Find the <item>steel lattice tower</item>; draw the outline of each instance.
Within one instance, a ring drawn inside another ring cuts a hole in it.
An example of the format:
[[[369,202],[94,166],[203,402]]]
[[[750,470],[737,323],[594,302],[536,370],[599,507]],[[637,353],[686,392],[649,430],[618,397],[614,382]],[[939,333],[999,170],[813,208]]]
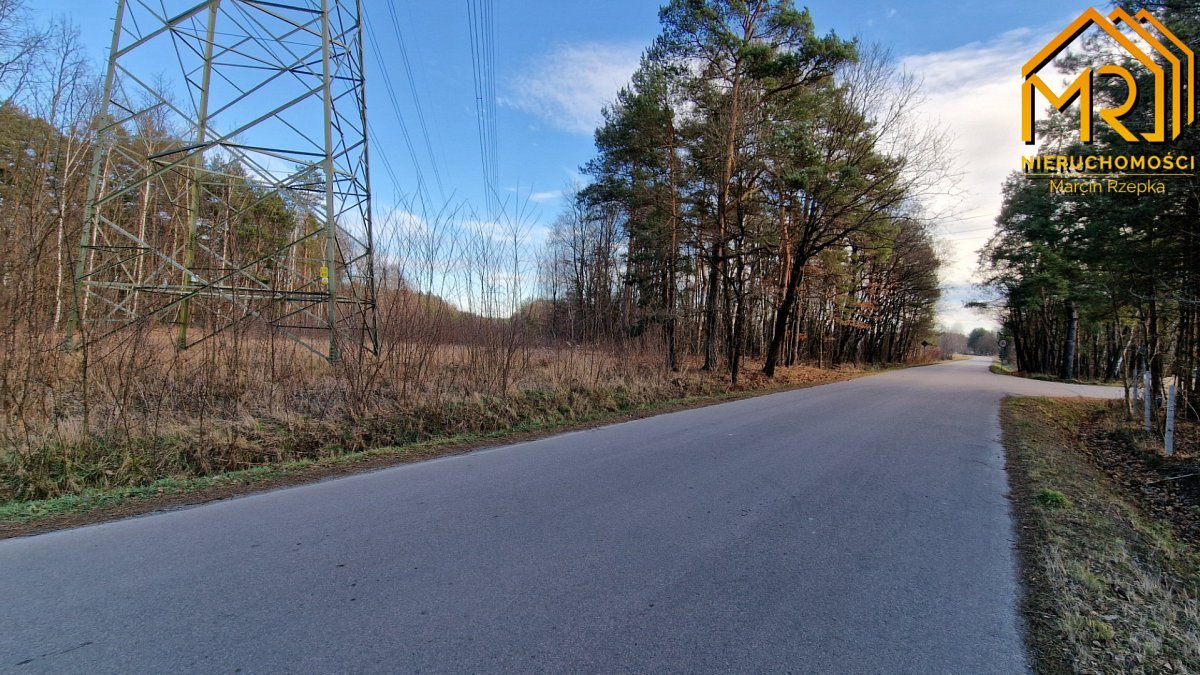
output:
[[[76,301],[67,343],[78,342],[77,331],[91,342],[145,321],[172,325],[178,346],[184,349],[235,325],[254,320],[335,361],[344,347],[377,350],[373,256],[363,58],[362,0],[118,0],[96,145],[90,171],[86,214],[75,271]]]

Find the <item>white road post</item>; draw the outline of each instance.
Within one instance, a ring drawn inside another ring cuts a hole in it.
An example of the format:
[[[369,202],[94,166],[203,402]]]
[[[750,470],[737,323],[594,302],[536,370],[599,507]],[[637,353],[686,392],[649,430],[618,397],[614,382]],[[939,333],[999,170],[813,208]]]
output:
[[[1131,416],[1136,413],[1138,404],[1140,400],[1140,388],[1141,376],[1140,372],[1135,369],[1133,374],[1132,383],[1130,388],[1129,409],[1129,413]]]
[[[1166,408],[1165,437],[1164,441],[1165,455],[1169,457],[1173,455],[1175,421],[1176,391],[1176,386],[1173,384],[1168,387],[1168,396]]]
[[[1144,431],[1151,432],[1151,407],[1154,396],[1151,390],[1151,374],[1148,368],[1143,373]]]

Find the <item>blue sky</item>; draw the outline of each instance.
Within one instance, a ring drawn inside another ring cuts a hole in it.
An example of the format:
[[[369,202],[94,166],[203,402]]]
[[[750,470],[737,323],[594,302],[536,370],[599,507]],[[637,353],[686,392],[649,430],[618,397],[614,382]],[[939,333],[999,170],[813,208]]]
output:
[[[966,162],[962,196],[952,206],[961,216],[942,226],[952,264],[945,273],[947,297],[940,311],[945,325],[967,327],[988,322],[961,309],[978,249],[998,208],[1000,182],[1021,152],[1016,132],[1020,82],[1017,67],[1059,28],[1089,5],[1071,0],[999,2],[847,0],[807,2],[818,29],[887,44],[906,68],[926,81],[928,119],[949,128],[958,139],[955,152]],[[510,0],[494,4],[499,186],[506,194],[529,200],[535,238],[561,209],[559,195],[593,153],[591,132],[602,105],[630,75],[641,51],[658,34],[658,2],[646,0],[561,1],[553,0]],[[483,204],[467,0],[393,3],[401,28],[446,197]],[[381,52],[367,56],[370,125],[380,140],[372,149],[373,157],[386,153],[401,183],[395,186],[383,171],[373,171],[377,210],[413,194],[416,174],[382,79],[390,78],[411,133],[419,131],[388,7],[383,0],[364,0],[368,23],[373,27]],[[107,48],[116,3],[91,0],[42,0],[31,4],[40,16],[67,15],[78,25],[99,69]],[[422,141],[416,140],[422,174],[432,183],[432,169]],[[431,199],[441,200],[437,188],[429,185]]]

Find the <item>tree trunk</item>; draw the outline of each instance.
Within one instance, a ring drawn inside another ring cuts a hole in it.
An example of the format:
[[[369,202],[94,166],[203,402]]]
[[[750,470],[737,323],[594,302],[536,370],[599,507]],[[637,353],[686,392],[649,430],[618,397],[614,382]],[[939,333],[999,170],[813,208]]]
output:
[[[710,254],[708,287],[706,288],[705,309],[705,358],[703,370],[708,371],[714,370],[717,364],[716,345],[717,320],[718,316],[718,290],[721,278],[720,262],[722,245],[721,236],[714,240]]]
[[[677,321],[677,289],[678,245],[678,194],[676,186],[674,137],[675,133],[673,119],[669,119],[668,138],[668,182],[671,193],[671,234],[669,254],[667,264],[665,308],[666,316],[664,328],[666,344],[666,357],[668,369],[673,372],[678,370],[676,329]]]
[[[1073,301],[1066,301],[1067,325],[1063,351],[1063,362],[1061,372],[1062,380],[1075,380],[1075,363],[1079,317],[1077,304]]]
[[[740,112],[740,104],[741,84],[740,77],[735,76],[732,82],[730,104],[730,115],[725,141],[725,153],[721,179],[717,187],[716,222],[717,227],[711,254],[712,259],[709,277],[710,282],[705,320],[706,337],[704,370],[713,370],[716,366],[716,342],[718,285],[721,279],[727,218],[728,195],[733,173],[736,148],[737,123]],[[735,62],[734,67],[735,73],[741,65]]]
[[[798,252],[792,257],[792,267],[787,282],[783,299],[776,311],[774,326],[764,365],[762,372],[768,376],[773,376],[787,330],[787,323],[796,299],[797,291],[803,275],[803,268],[807,257]]]

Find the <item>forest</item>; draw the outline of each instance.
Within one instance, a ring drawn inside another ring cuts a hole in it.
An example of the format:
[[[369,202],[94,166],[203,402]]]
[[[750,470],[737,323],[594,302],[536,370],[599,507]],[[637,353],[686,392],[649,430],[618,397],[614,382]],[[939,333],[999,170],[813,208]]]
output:
[[[597,156],[584,167],[593,182],[575,194],[574,207],[556,220],[543,273],[549,328],[554,334],[595,341],[652,333],[667,367],[676,369],[684,356],[700,356],[705,369],[727,368],[735,383],[745,357],[754,358],[769,376],[778,365],[809,361],[824,366],[849,362],[890,363],[904,360],[931,329],[933,307],[938,298],[937,258],[928,226],[920,211],[921,198],[947,180],[937,155],[945,140],[913,121],[917,85],[887,61],[886,52],[815,32],[810,16],[785,4],[742,7],[744,15],[719,4],[674,3],[662,10],[663,34],[647,52],[629,87],[621,91],[596,133]]]
[[[1162,401],[1169,383],[1177,383],[1181,414],[1196,417],[1200,359],[1200,286],[1200,183],[1194,173],[1151,179],[1162,191],[1051,190],[1047,180],[1012,174],[1004,185],[1004,200],[996,232],[979,258],[985,285],[996,300],[989,302],[1003,320],[1002,336],[1011,340],[1011,356],[1021,371],[1060,378],[1131,383],[1148,369],[1157,398]],[[1100,157],[1139,156],[1157,167],[1166,158],[1194,156],[1200,147],[1200,134],[1194,125],[1185,126],[1178,138],[1162,143],[1132,142],[1107,125],[1097,124],[1094,143],[1080,142],[1079,117],[1073,110],[1039,122],[1037,153],[1065,157],[1078,166],[1099,165]],[[1194,3],[1166,2],[1161,9],[1162,22],[1186,45],[1200,39],[1200,10]],[[1138,75],[1140,101],[1122,121],[1131,131],[1153,129],[1153,85],[1145,69],[1132,68]],[[1113,52],[1102,38],[1094,38],[1069,58],[1065,66],[1073,72],[1110,62]],[[1093,92],[1095,106],[1117,106],[1126,99],[1128,88],[1119,77],[1096,77]],[[1069,186],[1099,184],[1101,180],[1067,173],[1061,177]],[[1128,183],[1144,180],[1132,169],[1111,177]]]
[[[940,260],[924,202],[950,181],[945,137],[916,118],[921,89],[883,49],[823,32],[790,0],[674,0],[660,9],[661,29],[631,80],[604,111],[591,158],[544,242],[530,242],[528,209],[512,203],[487,226],[468,204],[375,206],[378,352],[349,350],[333,364],[240,317],[209,339],[181,351],[172,337],[181,320],[212,329],[222,316],[167,314],[64,350],[67,325],[80,300],[74,283],[87,211],[89,167],[96,162],[101,183],[123,170],[122,162],[184,146],[192,130],[151,123],[126,126],[108,145],[96,145],[102,68],[87,59],[76,29],[63,19],[40,27],[20,0],[0,0],[0,499],[36,499],[409,443],[431,438],[549,424],[663,400],[789,381],[789,374],[903,363],[930,357]],[[285,273],[316,277],[321,255],[302,246],[285,258],[272,253],[283,239],[305,239],[314,225],[308,196],[262,185],[232,156],[214,152],[196,172],[179,172],[105,207],[99,215],[141,239],[175,250],[187,240],[187,221],[229,225],[199,232],[207,249],[257,261],[251,274],[264,281]],[[1148,248],[1163,256],[1146,285],[1123,291],[1112,312],[1082,272],[1034,307],[1014,294],[1008,329],[1021,335],[1021,362],[1047,368],[1059,363],[1064,307],[1078,307],[1082,350],[1068,358],[1088,367],[1145,343],[1158,373],[1186,350],[1166,347],[1171,331],[1196,335],[1190,306],[1172,299],[1189,291],[1168,284],[1167,251],[1193,252],[1168,224],[1144,221]],[[373,147],[386,162],[393,148]],[[1026,335],[1047,341],[1043,352]]]

